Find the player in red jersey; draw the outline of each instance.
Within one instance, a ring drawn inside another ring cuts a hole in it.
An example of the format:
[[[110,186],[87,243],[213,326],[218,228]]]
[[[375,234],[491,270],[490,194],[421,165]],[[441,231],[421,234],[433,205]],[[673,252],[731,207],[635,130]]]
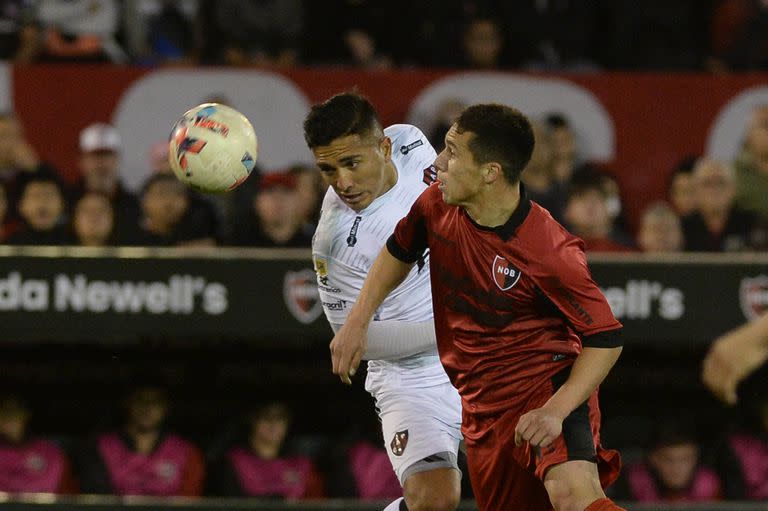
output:
[[[602,511],[622,509],[606,498],[602,488],[617,478],[620,462],[617,452],[603,449],[599,440],[600,418],[597,389],[621,353],[620,325],[587,269],[583,242],[566,231],[542,207],[527,198],[519,177],[530,157],[535,140],[528,119],[515,109],[493,104],[467,107],[446,135],[446,147],[435,162],[439,185],[430,186],[417,200],[406,217],[402,219],[372,267],[356,303],[331,345],[334,372],[348,382],[358,365],[366,343],[366,327],[380,303],[404,277],[424,250],[429,250],[436,333],[441,362],[462,396],[464,433],[473,488],[481,510],[573,510]]]

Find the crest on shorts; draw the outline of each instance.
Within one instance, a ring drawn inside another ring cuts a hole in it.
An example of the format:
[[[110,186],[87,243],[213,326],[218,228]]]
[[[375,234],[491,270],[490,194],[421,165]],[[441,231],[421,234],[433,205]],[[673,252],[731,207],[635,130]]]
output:
[[[503,291],[511,289],[518,281],[522,273],[504,258],[497,255],[494,260],[492,267],[492,277],[497,286]]]
[[[390,444],[391,452],[396,456],[401,456],[404,452],[406,448],[408,441],[409,434],[407,429],[402,431],[396,432]]]
[[[743,278],[740,285],[740,302],[741,308],[746,318],[750,320],[754,319],[766,311],[768,311],[768,276],[764,275],[760,275],[753,278]]]
[[[287,271],[284,277],[283,290],[285,303],[288,309],[295,318],[300,322],[304,324],[309,324],[315,321],[322,313],[322,304],[319,297],[315,272],[309,269],[305,269],[297,272],[291,271]]]

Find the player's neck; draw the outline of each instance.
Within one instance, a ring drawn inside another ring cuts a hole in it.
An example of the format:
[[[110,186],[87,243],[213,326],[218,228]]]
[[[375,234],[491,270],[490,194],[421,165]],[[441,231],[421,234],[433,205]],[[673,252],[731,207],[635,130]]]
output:
[[[505,224],[517,208],[520,202],[520,183],[510,184],[505,183],[494,186],[488,187],[485,192],[478,194],[473,202],[463,205],[467,213],[478,225],[486,227],[497,227]]]

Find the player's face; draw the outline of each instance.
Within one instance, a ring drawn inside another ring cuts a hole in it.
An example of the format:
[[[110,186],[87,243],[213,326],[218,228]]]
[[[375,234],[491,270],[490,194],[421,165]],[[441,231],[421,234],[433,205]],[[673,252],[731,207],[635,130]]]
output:
[[[396,171],[391,164],[391,140],[387,137],[378,138],[374,136],[362,137],[356,134],[335,139],[331,144],[314,148],[313,153],[323,179],[349,207],[356,211],[360,211],[364,209],[393,186],[397,179]]]
[[[457,133],[455,123],[449,130],[445,138],[445,147],[434,162],[437,170],[438,187],[442,193],[443,200],[448,204],[457,205],[462,205],[466,204],[479,193],[483,182],[479,166],[475,161],[468,145],[473,135],[471,132]]]

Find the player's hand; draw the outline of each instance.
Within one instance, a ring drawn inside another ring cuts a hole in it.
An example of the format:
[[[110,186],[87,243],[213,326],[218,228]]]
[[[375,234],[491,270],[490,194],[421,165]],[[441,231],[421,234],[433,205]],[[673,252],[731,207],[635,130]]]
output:
[[[515,445],[519,446],[526,442],[535,447],[545,447],[551,443],[561,434],[563,418],[544,407],[527,412],[521,416],[515,430]]]
[[[359,365],[367,343],[367,330],[366,326],[360,326],[348,321],[342,327],[334,337],[330,345],[333,373],[338,375],[343,383],[351,384],[351,378],[355,373]]]
[[[749,336],[744,334],[744,330],[738,330],[720,337],[714,341],[703,363],[702,380],[718,398],[731,406],[737,403],[737,388],[739,383],[768,359],[768,349],[762,344],[753,342]]]

